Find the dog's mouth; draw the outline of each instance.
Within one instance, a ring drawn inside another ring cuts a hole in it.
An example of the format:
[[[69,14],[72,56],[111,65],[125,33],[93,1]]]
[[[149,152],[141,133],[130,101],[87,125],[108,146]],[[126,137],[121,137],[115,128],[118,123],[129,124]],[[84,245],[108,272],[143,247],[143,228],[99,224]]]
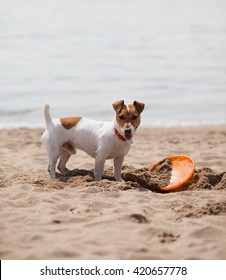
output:
[[[127,140],[131,140],[133,135],[131,134],[125,134],[125,139]]]
[[[131,141],[131,140],[133,136],[133,132],[131,128],[127,128],[129,129],[125,129],[124,134],[125,138],[127,141]]]

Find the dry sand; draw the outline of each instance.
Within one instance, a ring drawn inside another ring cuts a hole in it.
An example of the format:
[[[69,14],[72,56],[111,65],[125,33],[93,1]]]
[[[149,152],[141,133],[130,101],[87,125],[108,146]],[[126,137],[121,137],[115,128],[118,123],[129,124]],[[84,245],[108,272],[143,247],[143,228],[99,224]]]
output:
[[[1,209],[0,216],[0,259],[7,259],[226,259],[226,174],[226,126],[213,126],[212,127],[157,129],[140,129],[137,134],[135,142],[125,160],[124,175],[132,179],[135,172],[141,179],[146,168],[169,155],[180,154],[186,154],[193,158],[196,164],[196,173],[189,185],[177,192],[165,193],[154,192],[142,186],[142,179],[139,183],[134,182],[120,183],[114,182],[112,176],[111,161],[107,162],[104,180],[97,182],[93,181],[92,172],[94,160],[82,152],[78,152],[69,162],[68,167],[72,170],[66,176],[55,179],[51,179],[46,169],[47,165],[47,158],[43,148],[40,143],[41,129],[37,130],[25,129],[0,131],[0,155],[1,159],[0,174]]]

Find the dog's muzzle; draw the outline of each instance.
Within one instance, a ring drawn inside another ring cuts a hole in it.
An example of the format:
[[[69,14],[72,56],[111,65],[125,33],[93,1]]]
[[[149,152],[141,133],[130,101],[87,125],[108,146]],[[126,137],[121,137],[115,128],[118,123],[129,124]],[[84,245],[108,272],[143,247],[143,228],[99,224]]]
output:
[[[131,140],[132,136],[133,136],[132,131],[131,129],[126,129],[124,133],[125,135],[125,137],[127,140]]]

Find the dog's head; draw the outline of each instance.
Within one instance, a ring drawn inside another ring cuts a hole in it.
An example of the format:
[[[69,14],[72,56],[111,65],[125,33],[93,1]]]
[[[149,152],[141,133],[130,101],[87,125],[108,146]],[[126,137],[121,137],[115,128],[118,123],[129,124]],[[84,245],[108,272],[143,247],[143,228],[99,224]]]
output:
[[[124,136],[127,141],[131,140],[137,128],[140,124],[141,120],[141,114],[144,108],[145,104],[141,102],[137,101],[134,101],[133,104],[129,104],[128,106],[125,104],[123,99],[112,104],[114,109],[116,113],[116,122],[121,134]]]

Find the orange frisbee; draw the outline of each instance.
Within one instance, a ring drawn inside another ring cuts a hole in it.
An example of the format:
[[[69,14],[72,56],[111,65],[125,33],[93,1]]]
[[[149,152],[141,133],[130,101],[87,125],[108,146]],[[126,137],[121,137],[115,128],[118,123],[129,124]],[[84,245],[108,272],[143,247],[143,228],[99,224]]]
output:
[[[172,190],[180,187],[187,182],[188,182],[194,173],[195,169],[195,165],[193,160],[189,157],[184,155],[173,155],[175,156],[170,156],[164,159],[165,160],[167,159],[171,161],[172,165],[172,168],[170,182],[166,187],[161,188],[161,190],[166,191]],[[155,163],[150,169],[150,170],[154,170],[162,161]]]

